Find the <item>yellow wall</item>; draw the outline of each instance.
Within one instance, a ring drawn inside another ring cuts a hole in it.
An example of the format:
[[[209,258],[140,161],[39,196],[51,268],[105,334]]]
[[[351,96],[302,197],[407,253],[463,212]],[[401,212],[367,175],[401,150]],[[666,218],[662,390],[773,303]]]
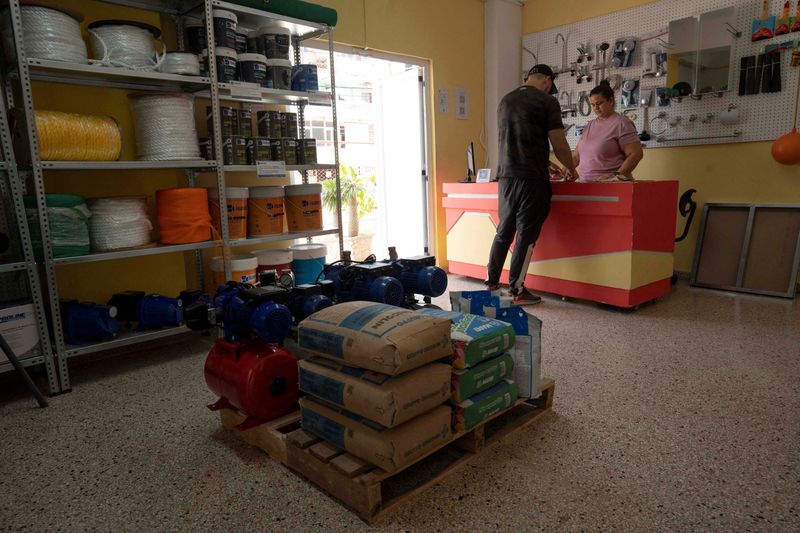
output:
[[[702,204],[706,202],[737,202],[750,203],[765,202],[800,203],[800,167],[779,165],[770,155],[771,142],[733,144],[651,149],[645,151],[645,156],[636,171],[636,179],[679,179],[681,192],[690,188],[696,189],[695,199],[698,203],[698,213],[688,238],[676,246],[675,267],[677,271],[690,271],[697,238]],[[563,0],[556,2],[545,0],[529,0],[523,10],[523,35],[649,3],[651,0],[597,0],[593,2],[574,0]],[[684,219],[679,217],[675,234],[683,228]]]
[[[339,23],[333,34],[335,42],[430,60],[432,68],[428,107],[433,121],[432,136],[433,160],[431,166],[435,210],[434,215],[434,252],[441,264],[446,264],[446,233],[444,219],[444,210],[441,206],[442,183],[462,180],[465,172],[464,151],[469,142],[473,141],[477,149],[475,156],[476,161],[484,160],[485,156],[478,143],[484,122],[484,5],[482,0],[316,0],[317,3],[338,9]],[[453,90],[458,87],[468,88],[470,98],[470,119],[456,120],[453,110]],[[435,103],[436,92],[442,88],[449,92],[451,105],[448,114],[440,114]]]

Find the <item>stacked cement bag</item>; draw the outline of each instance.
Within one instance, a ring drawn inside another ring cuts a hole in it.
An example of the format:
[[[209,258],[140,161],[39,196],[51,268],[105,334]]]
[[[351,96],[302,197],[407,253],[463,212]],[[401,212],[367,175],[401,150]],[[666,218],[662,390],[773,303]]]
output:
[[[511,324],[494,319],[465,313],[423,309],[417,313],[451,320],[451,339],[453,346],[451,381],[452,426],[455,432],[469,430],[488,418],[515,405],[518,397],[517,387],[513,379],[514,360],[507,351],[513,348],[515,343],[515,332]]]
[[[316,357],[300,362],[300,389],[310,395],[300,400],[302,428],[389,472],[411,463],[451,439],[451,408],[444,404],[451,396],[451,367],[438,361],[451,357],[453,350],[450,333],[452,324],[448,318],[427,315],[391,306],[369,302],[348,302],[319,311],[301,322],[298,329],[298,345]]]

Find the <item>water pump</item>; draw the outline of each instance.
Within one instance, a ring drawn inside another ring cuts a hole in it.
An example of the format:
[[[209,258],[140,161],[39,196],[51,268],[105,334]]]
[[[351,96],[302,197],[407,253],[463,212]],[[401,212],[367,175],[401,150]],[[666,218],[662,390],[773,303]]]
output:
[[[335,295],[334,283],[329,280],[323,280],[314,284],[302,284],[292,288],[290,298],[290,303],[289,307],[295,324],[301,321],[312,314],[322,309],[332,306]]]
[[[75,300],[61,300],[60,305],[63,325],[63,329],[67,344],[76,345],[92,342],[105,341],[112,339],[119,332],[120,326],[117,307],[107,305],[101,305],[91,302],[79,302]]]
[[[143,291],[123,291],[113,295],[107,304],[117,307],[119,320],[125,322],[138,322],[137,331],[157,329],[164,327],[177,327],[183,323],[183,303],[181,299],[167,297],[157,294],[146,295]]]
[[[394,277],[395,269],[392,264],[380,262],[360,263],[342,261],[325,265],[323,272],[325,279],[333,281],[337,302],[342,302],[358,300],[375,302],[398,306],[403,303],[405,295],[402,284]]]
[[[394,266],[394,275],[402,284],[406,297],[407,303],[416,304],[415,295],[421,295],[426,303],[430,303],[430,298],[441,296],[446,291],[448,283],[447,273],[442,269],[435,266],[435,256],[423,255],[408,258],[394,259],[387,261]]]

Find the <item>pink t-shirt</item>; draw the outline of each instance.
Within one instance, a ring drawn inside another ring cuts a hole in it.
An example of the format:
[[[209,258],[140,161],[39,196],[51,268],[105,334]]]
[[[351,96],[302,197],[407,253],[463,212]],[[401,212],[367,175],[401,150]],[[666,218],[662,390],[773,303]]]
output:
[[[596,181],[619,170],[626,157],[621,146],[639,141],[636,127],[632,121],[615,112],[607,118],[596,118],[590,121],[585,128],[580,138],[577,148],[579,155],[579,173],[581,181]]]

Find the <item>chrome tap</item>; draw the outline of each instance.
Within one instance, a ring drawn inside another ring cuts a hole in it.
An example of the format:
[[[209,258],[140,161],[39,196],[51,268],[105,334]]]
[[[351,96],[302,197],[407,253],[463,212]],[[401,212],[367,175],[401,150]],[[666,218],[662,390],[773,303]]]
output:
[[[558,44],[560,36],[562,43],[562,62],[560,71],[564,73],[567,69],[567,46],[566,39],[562,33],[558,33],[555,40],[555,44]]]

